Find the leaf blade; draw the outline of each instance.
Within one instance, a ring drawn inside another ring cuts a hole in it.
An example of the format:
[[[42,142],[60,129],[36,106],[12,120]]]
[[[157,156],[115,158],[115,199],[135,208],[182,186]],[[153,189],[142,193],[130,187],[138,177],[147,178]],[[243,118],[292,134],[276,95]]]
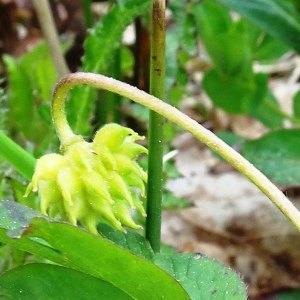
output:
[[[292,6],[280,0],[254,0],[250,1],[228,0],[214,0],[217,2],[235,11],[255,24],[265,31],[281,40],[294,49],[300,54],[300,44],[299,40],[300,32],[300,14],[292,8]]]
[[[104,281],[77,271],[56,265],[44,264],[29,264],[24,266],[15,268],[6,272],[0,276],[0,298],[5,297],[4,299],[24,300],[41,299],[48,300],[52,299],[63,300],[80,299],[85,300],[95,300],[100,298],[105,299],[114,299],[127,300],[134,299],[112,285]]]

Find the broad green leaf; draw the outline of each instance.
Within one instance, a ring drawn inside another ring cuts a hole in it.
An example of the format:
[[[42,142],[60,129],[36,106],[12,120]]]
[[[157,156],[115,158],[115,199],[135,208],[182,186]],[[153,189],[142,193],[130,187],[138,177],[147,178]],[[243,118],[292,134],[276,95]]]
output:
[[[230,13],[228,10],[214,2],[206,0],[200,3],[190,5],[189,10],[194,14],[199,27],[200,33],[206,38],[216,36],[227,33],[230,29],[233,23]]]
[[[0,241],[11,245],[18,248],[51,260],[62,265],[90,275],[104,280],[112,284],[135,299],[168,299],[173,300],[176,294],[176,299],[188,300],[189,298],[179,283],[162,270],[150,262],[128,251],[121,248],[107,239],[89,233],[73,226],[43,217],[33,218],[40,214],[28,208],[16,203],[7,201],[0,201],[0,229]],[[13,238],[9,238],[5,233],[6,229]]]
[[[60,253],[51,247],[40,240],[34,240],[27,237],[21,237],[22,232],[28,225],[33,218],[40,217],[46,217],[42,215],[42,214],[27,207],[12,201],[0,200],[0,242],[11,245],[16,248],[48,259],[59,264],[63,264],[64,260]]]
[[[295,117],[300,118],[300,90],[294,95],[293,100],[293,110]]]
[[[265,97],[263,99],[261,103],[250,111],[250,115],[258,120],[267,127],[272,129],[276,129],[283,126],[282,125],[284,120],[285,119],[281,112],[279,104],[277,100],[271,91],[272,90],[268,90]]]
[[[252,163],[272,180],[278,183],[285,184],[299,184],[300,180],[300,129],[284,129],[268,133],[260,139],[246,141],[242,146],[241,151],[242,155]]]
[[[251,42],[252,55],[252,59],[261,63],[266,64],[271,63],[285,54],[285,53],[291,49],[285,44],[276,38],[264,32],[258,27],[252,23],[248,22],[247,25],[247,30],[249,34]]]
[[[214,133],[216,134],[216,136],[223,140],[225,143],[232,147],[235,147],[243,141],[244,139],[243,137],[236,134],[232,132],[222,131],[218,131]]]
[[[105,299],[114,299],[127,300],[134,299],[111,284],[99,279],[77,271],[56,265],[42,264],[27,264],[27,265],[9,270],[0,276],[0,298],[7,300],[32,300],[36,299],[51,300],[69,300],[78,299],[82,300]]]
[[[228,268],[215,261],[201,255],[187,254],[156,254],[155,259],[155,263],[177,279],[188,293],[192,300],[246,300],[247,298],[245,286],[238,275]]]
[[[133,231],[129,231],[125,234],[105,224],[102,223],[98,225],[98,229],[101,234],[109,240],[115,243],[119,246],[130,251],[135,254],[139,256],[147,259],[151,261],[154,254],[149,242],[144,237],[137,233]]]
[[[284,1],[289,3],[293,5],[298,12],[300,13],[300,2],[297,0],[284,0]]]
[[[227,21],[229,12],[221,6],[211,1],[205,1],[200,5],[195,5],[193,8],[193,13],[197,22],[200,36],[209,55],[213,61],[217,69],[225,76],[231,76],[238,77],[242,80],[251,80],[252,74],[252,58],[250,44],[250,40],[247,31],[247,24],[243,19],[231,24]]]
[[[106,69],[114,56],[116,50],[120,45],[123,31],[136,17],[147,12],[151,4],[151,0],[124,0],[121,4],[117,4],[110,12],[106,14],[94,28],[92,28],[90,34],[85,42],[85,54],[83,58],[83,63],[82,70],[86,72],[103,73]],[[69,121],[71,126],[76,133],[85,134],[89,133],[91,129],[88,122],[96,95],[95,89],[90,87],[76,87],[71,93],[71,98],[69,102],[68,109]]]
[[[300,44],[299,40],[300,32],[300,15],[293,7],[293,6],[281,0],[253,0],[249,1],[231,0],[216,0],[214,1],[224,5],[230,9],[235,11],[255,24],[268,33],[276,37],[300,53]]]
[[[250,113],[256,109],[259,104],[263,101],[267,91],[267,76],[264,74],[255,74],[254,79],[252,80],[246,81],[237,77],[230,77],[222,76],[217,70],[213,69],[205,73],[202,84],[206,92],[213,102],[216,105],[228,112],[233,114]]]

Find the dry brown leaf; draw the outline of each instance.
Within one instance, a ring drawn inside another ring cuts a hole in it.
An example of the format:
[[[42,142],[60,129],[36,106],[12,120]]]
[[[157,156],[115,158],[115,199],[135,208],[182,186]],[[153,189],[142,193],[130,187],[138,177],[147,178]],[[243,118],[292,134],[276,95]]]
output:
[[[248,291],[252,298],[263,294],[290,287],[300,287],[300,235],[296,230],[273,204],[250,182],[242,175],[235,171],[225,172],[217,175],[210,171],[216,163],[216,158],[212,156],[211,152],[187,134],[183,134],[175,143],[180,150],[176,158],[176,164],[179,171],[183,176],[174,180],[169,180],[167,187],[177,195],[188,199],[194,207],[177,212],[169,212],[164,214],[162,236],[164,242],[175,247],[178,251],[193,252],[200,252],[217,259],[241,273],[249,287]],[[295,202],[300,208],[300,203]]]

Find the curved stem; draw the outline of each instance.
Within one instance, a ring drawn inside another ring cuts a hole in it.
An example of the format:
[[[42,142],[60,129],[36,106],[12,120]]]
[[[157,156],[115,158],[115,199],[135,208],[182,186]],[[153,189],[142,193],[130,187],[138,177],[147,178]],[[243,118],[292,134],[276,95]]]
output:
[[[119,94],[145,106],[154,111],[162,115],[191,133],[198,139],[229,162],[233,167],[243,174],[250,180],[269,198],[300,232],[300,213],[297,209],[270,180],[238,153],[211,132],[195,121],[175,108],[153,96],[125,83],[97,74],[79,72],[79,73],[70,74],[59,82],[56,87],[53,98],[53,110],[54,120],[59,135],[65,136],[64,130],[67,136],[72,131],[66,121],[64,114],[64,104],[66,96],[69,90],[74,87],[81,84],[90,85],[94,87],[111,91]],[[57,122],[63,120],[63,126]]]

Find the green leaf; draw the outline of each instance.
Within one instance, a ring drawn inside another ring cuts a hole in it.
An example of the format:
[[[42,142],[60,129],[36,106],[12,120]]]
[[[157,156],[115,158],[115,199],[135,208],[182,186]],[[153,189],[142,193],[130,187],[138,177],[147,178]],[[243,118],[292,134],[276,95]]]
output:
[[[178,72],[178,49],[182,49],[190,55],[195,55],[197,50],[197,40],[196,36],[197,32],[196,28],[197,29],[193,15],[187,11],[185,1],[179,0],[174,0],[169,2],[169,7],[172,12],[174,19],[174,25],[171,29],[166,31],[166,61],[165,84],[165,90],[170,93],[171,86],[176,83],[176,76]]]
[[[220,3],[233,10],[239,13],[239,14],[255,24],[268,33],[276,37],[300,53],[300,44],[299,40],[300,32],[300,14],[289,4],[281,0],[253,0],[249,1],[231,0],[214,0],[219,3]]]
[[[261,29],[252,23],[248,22],[248,30],[251,41],[252,54],[252,58],[254,61],[258,61],[262,63],[270,64],[271,63],[285,54],[285,53],[291,49],[287,45],[271,35],[261,31]]]
[[[271,90],[268,90],[266,95],[260,104],[250,112],[250,115],[258,120],[267,127],[274,129],[281,127],[285,117],[281,110],[278,102]]]
[[[120,4],[115,5],[113,9],[103,17],[99,23],[95,27],[91,29],[91,32],[85,43],[86,50],[83,59],[83,64],[82,68],[84,72],[102,73],[104,72],[113,58],[116,50],[120,45],[123,31],[134,19],[148,10],[151,4],[151,0],[125,0]],[[86,134],[90,132],[91,128],[88,124],[88,122],[96,95],[95,89],[90,87],[76,87],[71,93],[71,98],[67,107],[68,108],[69,122],[75,133]]]
[[[216,132],[215,131],[216,136],[223,140],[224,142],[239,152],[239,148],[241,144],[244,139],[244,137],[238,135],[232,132],[220,131]],[[226,162],[226,160],[218,154],[215,152],[212,153],[222,161]]]
[[[280,292],[274,296],[273,300],[296,300],[300,299],[300,290],[298,289],[288,291]]]
[[[50,110],[50,103],[52,92],[56,79],[56,73],[50,55],[48,47],[45,43],[41,43],[19,59],[15,59],[11,56],[5,55],[3,59],[8,71],[9,88],[8,95],[8,102],[9,110],[8,115],[9,127],[12,132],[17,132],[21,137],[20,141],[24,139],[23,133],[28,140],[39,143],[53,130],[52,122],[48,123],[40,116],[38,112],[40,105],[47,106]]]
[[[189,10],[194,13],[196,20],[197,20],[200,32],[203,36],[205,38],[216,36],[227,33],[230,29],[233,23],[232,19],[228,10],[217,4],[211,1],[206,0],[201,3],[193,4],[189,7]]]
[[[41,215],[34,211],[17,203],[6,201],[0,201],[0,229],[0,241],[9,244],[20,249],[40,256],[62,265],[104,280],[112,284],[135,299],[147,299],[151,300],[162,299],[168,299],[173,300],[175,294],[178,300],[188,300],[189,298],[179,283],[158,267],[146,260],[122,248],[102,237],[93,235],[87,232],[73,226],[43,217],[37,218],[33,218]],[[5,234],[7,228],[12,239]]]
[[[32,300],[37,299],[49,300],[53,299],[60,300],[69,300],[78,299],[82,300],[105,299],[112,299],[129,300],[133,298],[128,295],[109,283],[99,279],[71,269],[55,265],[43,264],[29,264],[24,266],[15,268],[5,273],[0,276],[0,298],[7,300]]]
[[[8,71],[8,76],[10,87],[8,94],[8,101],[9,111],[8,113],[9,127],[19,132],[23,132],[26,137],[31,138],[32,134],[32,122],[34,114],[34,106],[33,91],[30,80],[26,73],[12,57],[7,55],[3,55],[3,60],[5,64]]]
[[[155,263],[177,279],[188,293],[192,300],[211,300],[215,299],[230,300],[243,300],[247,299],[245,287],[238,275],[228,268],[222,265],[218,262],[198,254],[180,254],[156,254],[155,259]]]
[[[272,180],[278,183],[285,184],[299,184],[300,180],[300,129],[291,129],[289,130],[280,130],[268,133],[260,139],[247,141],[243,144],[241,149],[242,155],[252,163]]]
[[[208,53],[213,61],[216,67],[222,75],[238,77],[242,80],[246,80],[252,77],[252,57],[250,45],[250,41],[247,30],[247,24],[244,20],[240,20],[234,23],[230,23],[229,19],[230,17],[229,12],[221,6],[210,1],[205,1],[200,5],[195,5],[193,8],[193,12],[198,25],[200,36]]]
[[[163,191],[162,204],[162,209],[165,210],[171,210],[187,208],[191,206],[191,205],[186,199],[177,197],[171,192],[167,190],[165,190]]]
[[[178,71],[177,53],[178,47],[179,49],[180,42],[178,38],[177,32],[175,29],[171,29],[166,32],[166,64],[165,69],[166,67],[165,74],[165,89],[168,93],[175,82],[176,80],[177,69]]]
[[[139,234],[132,231],[128,231],[127,234],[122,233],[103,223],[99,223],[98,228],[99,232],[105,237],[119,246],[130,251],[135,254],[139,256],[147,259],[151,261],[154,254],[149,242],[144,237]]]
[[[33,209],[38,209],[39,205],[38,207],[37,195],[34,193],[29,194],[25,199],[24,195],[26,191],[27,185],[23,185],[25,184],[16,179],[10,177],[6,177],[5,179],[7,186],[9,186],[12,191],[13,195],[13,199],[17,202],[25,205]]]
[[[216,136],[223,140],[225,143],[232,147],[234,147],[238,144],[242,142],[244,139],[243,137],[236,134],[232,132],[222,131],[219,131],[215,132]]]
[[[300,90],[294,95],[293,100],[293,110],[295,117],[300,118]]]
[[[267,92],[267,75],[263,74],[255,74],[253,80],[246,81],[238,77],[228,77],[222,76],[217,70],[213,69],[205,73],[202,84],[206,92],[214,103],[216,105],[228,112],[233,114],[248,113],[255,110],[257,107],[263,100]]]

